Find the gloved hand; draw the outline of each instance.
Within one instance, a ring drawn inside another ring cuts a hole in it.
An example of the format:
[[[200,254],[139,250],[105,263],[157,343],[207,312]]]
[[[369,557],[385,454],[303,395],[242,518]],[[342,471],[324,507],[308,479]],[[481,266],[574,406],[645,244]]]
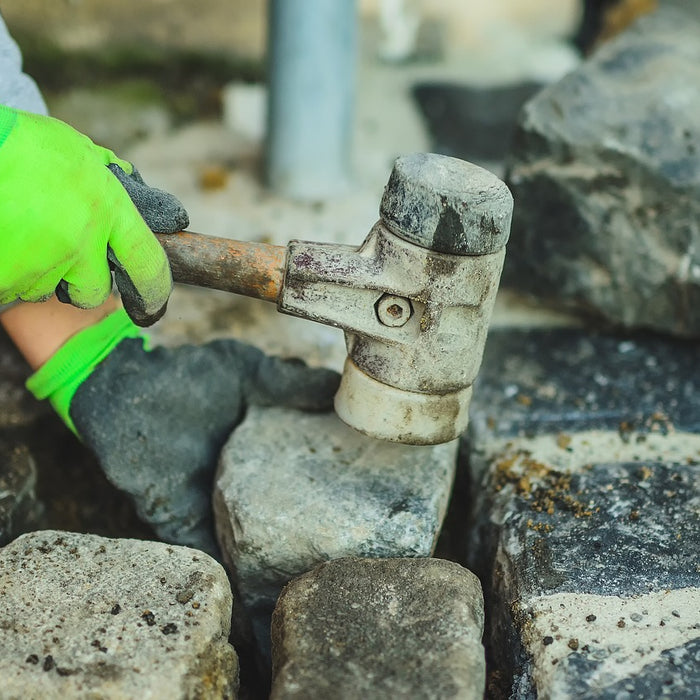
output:
[[[338,373],[324,369],[311,369],[301,362],[270,357],[254,347],[231,340],[218,340],[205,345],[147,351],[138,330],[121,309],[72,337],[26,383],[38,399],[48,398],[65,421],[95,452],[108,479],[131,496],[141,517],[166,541],[196,547],[216,556],[218,551],[213,529],[211,499],[218,455],[233,428],[243,419],[247,405],[276,405],[314,411],[329,410],[339,382]]]
[[[172,195],[147,187],[131,164],[116,157],[112,151],[101,147],[63,122],[0,105],[0,301],[0,305],[16,300],[41,301],[56,293],[61,300],[82,308],[97,307],[106,300],[112,289],[111,267],[127,313],[138,325],[151,325],[164,313],[172,285],[169,265],[163,250],[149,228],[166,234],[181,230],[188,225],[187,213]]]

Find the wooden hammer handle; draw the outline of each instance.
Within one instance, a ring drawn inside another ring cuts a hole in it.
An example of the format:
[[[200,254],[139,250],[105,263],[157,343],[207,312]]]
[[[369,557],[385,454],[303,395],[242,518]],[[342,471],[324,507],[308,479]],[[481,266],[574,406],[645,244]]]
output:
[[[174,280],[181,283],[227,291],[268,301],[277,302],[284,278],[286,247],[267,244],[232,240],[185,231],[172,234],[155,234],[165,251],[170,263]]]

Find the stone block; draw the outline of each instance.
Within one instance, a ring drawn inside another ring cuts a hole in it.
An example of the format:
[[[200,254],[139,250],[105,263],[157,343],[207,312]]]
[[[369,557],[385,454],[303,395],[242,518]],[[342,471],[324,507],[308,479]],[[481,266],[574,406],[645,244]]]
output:
[[[496,331],[491,334],[474,399],[469,455],[475,513],[469,560],[482,577],[492,622],[488,641],[495,671],[490,684],[500,692],[519,698],[550,697],[692,697],[697,683],[697,645],[700,638],[700,513],[698,509],[700,474],[699,394],[693,377],[695,349],[684,343],[656,338],[625,339],[570,330],[548,331]]]
[[[662,4],[658,11],[639,20],[633,27],[600,48],[588,61],[528,102],[521,113],[506,176],[516,202],[504,283],[624,327],[653,329],[686,337],[700,334],[700,253],[700,123],[695,116],[700,109],[700,93],[688,88],[700,81],[700,24],[696,15]]]
[[[5,332],[0,329],[0,429],[6,432],[31,425],[53,411],[47,402],[40,403],[25,389],[24,384],[31,372],[26,362],[14,346]]]
[[[3,698],[97,698],[233,698],[237,682],[237,658],[228,641],[232,601],[229,583],[222,567],[208,556],[196,550],[137,540],[120,540],[56,531],[43,531],[22,535],[0,551],[0,673]]]
[[[544,86],[540,83],[529,80],[512,84],[483,87],[467,85],[461,83],[431,82],[417,84],[411,91],[424,118],[432,139],[435,152],[442,153],[477,163],[502,161],[509,150],[518,114],[524,103]]]
[[[455,563],[437,559],[372,559],[346,558],[323,564],[289,583],[281,595],[273,616],[273,682],[271,698],[282,700],[297,698],[379,699],[414,698],[476,700],[484,697],[485,663],[481,637],[483,629],[483,600],[479,581],[472,573]]]
[[[445,514],[455,468],[457,441],[437,446],[417,447],[378,441],[351,430],[333,414],[311,414],[276,408],[251,408],[222,451],[214,496],[215,522],[224,554],[242,599],[252,619],[255,636],[265,655],[269,653],[269,619],[280,591],[289,580],[324,561],[347,556],[376,557],[423,557],[431,555]]]
[[[470,437],[480,444],[493,439],[503,440],[511,437],[545,435],[592,429],[612,430],[622,434],[634,432],[646,433],[675,431],[700,432],[700,413],[697,402],[700,391],[700,378],[697,373],[697,347],[693,344],[652,335],[627,336],[592,332],[578,328],[517,330],[491,329],[472,403]]]

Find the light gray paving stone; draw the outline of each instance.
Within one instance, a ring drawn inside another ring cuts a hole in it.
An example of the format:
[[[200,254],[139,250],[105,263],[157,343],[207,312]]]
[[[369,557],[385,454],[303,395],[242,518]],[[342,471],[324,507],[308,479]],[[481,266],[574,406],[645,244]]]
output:
[[[472,573],[455,563],[439,559],[374,559],[346,558],[323,564],[289,583],[281,595],[273,616],[273,683],[271,697],[275,700],[338,698],[344,700],[411,698],[437,700],[452,698],[466,700],[483,698],[485,682],[485,663],[481,637],[483,629],[483,600],[479,581]]]
[[[620,326],[648,328],[689,337],[700,334],[700,179],[700,93],[692,88],[700,79],[700,23],[694,14],[661,3],[657,11],[640,19],[632,28],[604,45],[587,61],[556,84],[537,94],[522,110],[506,177],[515,199],[512,233],[504,273],[504,283],[526,290],[558,304],[565,303],[587,316],[594,315]]]
[[[377,557],[427,557],[433,552],[446,509],[455,470],[457,441],[437,446],[417,447],[373,440],[347,427],[333,414],[311,414],[276,408],[262,409],[251,408],[222,451],[214,498],[217,529],[224,554],[252,622],[255,636],[265,655],[269,653],[269,620],[281,588],[292,578],[327,560],[348,556]]]
[[[228,640],[232,600],[229,584],[222,566],[198,550],[151,542],[109,539],[96,536],[46,530],[23,535],[0,550],[0,696],[10,699],[43,698],[164,698],[233,698],[237,681],[237,657]]]

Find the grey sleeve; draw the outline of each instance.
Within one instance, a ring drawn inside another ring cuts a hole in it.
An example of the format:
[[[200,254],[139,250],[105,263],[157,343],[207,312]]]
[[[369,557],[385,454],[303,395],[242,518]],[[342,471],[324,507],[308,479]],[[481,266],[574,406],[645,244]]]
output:
[[[47,107],[35,82],[22,71],[22,59],[20,51],[7,29],[1,14],[0,15],[0,103],[9,106],[36,113],[47,114]],[[0,312],[14,305],[14,302],[0,306]]]
[[[19,49],[9,33],[3,19],[0,14],[0,103],[9,106],[28,111],[43,114],[47,114],[47,107],[35,82],[22,71],[22,58]]]

